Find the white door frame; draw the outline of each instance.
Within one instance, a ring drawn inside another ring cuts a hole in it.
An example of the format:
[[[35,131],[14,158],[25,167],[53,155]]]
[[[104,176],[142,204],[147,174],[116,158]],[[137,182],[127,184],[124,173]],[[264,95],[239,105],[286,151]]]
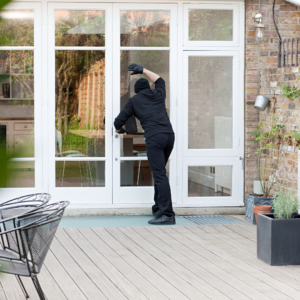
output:
[[[28,158],[15,158],[11,161],[27,161],[34,162],[35,168],[35,187],[21,188],[5,188],[1,189],[1,202],[24,195],[46,191],[43,188],[43,149],[41,141],[43,136],[43,131],[45,124],[43,124],[42,111],[42,107],[43,103],[42,99],[41,80],[42,65],[41,52],[41,3],[27,2],[23,2],[19,3],[12,3],[4,7],[4,10],[34,10],[34,46],[10,46],[0,47],[0,50],[34,50],[34,157]]]
[[[113,3],[113,18],[114,22],[113,27],[113,66],[114,74],[113,74],[115,85],[113,91],[113,114],[114,118],[119,114],[120,110],[120,50],[170,50],[170,85],[172,86],[170,89],[170,120],[173,126],[174,131],[176,132],[176,93],[177,95],[176,86],[177,86],[176,81],[177,64],[172,64],[173,61],[177,61],[177,25],[177,4],[151,4]],[[170,43],[169,47],[121,47],[120,42],[120,10],[170,10]],[[154,186],[146,187],[121,187],[120,176],[120,161],[147,160],[147,158],[138,157],[120,157],[120,139],[117,134],[114,134],[113,143],[113,172],[114,176],[113,185],[113,204],[136,204],[140,205],[153,203],[154,190]],[[170,186],[174,193],[176,189],[176,146],[175,146],[169,161],[170,168],[169,172],[170,176]],[[174,197],[172,202],[176,202],[176,197]],[[112,129],[115,132],[114,126]]]
[[[185,134],[188,120],[186,119],[188,97],[187,99],[187,64],[186,58],[191,50],[199,55],[206,55],[201,53],[209,53],[211,56],[216,55],[226,56],[234,55],[234,68],[236,68],[236,76],[239,82],[238,85],[234,83],[235,87],[233,91],[236,97],[235,105],[236,107],[236,114],[233,127],[234,136],[233,137],[233,149],[225,149],[221,151],[217,149],[206,150],[204,149],[199,150],[187,149],[187,136],[182,132],[179,137],[179,141],[178,154],[177,162],[178,168],[178,184],[177,189],[178,201],[176,206],[185,207],[233,206],[244,206],[244,172],[243,168],[244,144],[244,46],[245,6],[244,2],[224,1],[211,1],[209,4],[204,2],[190,3],[182,2],[178,4],[179,17],[178,52],[178,83],[182,77],[181,73],[184,73],[185,83],[183,86],[178,85],[178,93],[179,97],[178,108],[178,128],[184,128]],[[235,27],[233,42],[192,42],[188,41],[188,18],[187,14],[189,8],[202,9],[202,8],[219,9],[220,4],[222,10],[223,4],[235,11],[233,15]],[[233,165],[233,177],[232,196],[228,197],[188,197],[188,166],[214,166],[217,165]]]
[[[48,89],[49,93],[49,107],[48,112],[49,116],[48,129],[48,137],[49,144],[47,148],[49,157],[48,163],[49,173],[49,190],[52,196],[55,201],[62,200],[71,200],[71,206],[76,207],[88,207],[112,203],[112,134],[111,130],[112,124],[112,102],[109,100],[112,99],[112,8],[112,4],[104,3],[67,3],[48,3],[48,46],[49,50],[48,55],[49,85]],[[105,117],[105,157],[76,157],[72,158],[64,157],[55,157],[55,94],[55,50],[105,50]],[[56,9],[63,10],[105,10],[105,47],[59,47],[55,46],[55,31],[54,12]],[[55,187],[55,161],[79,161],[105,161],[105,187]]]

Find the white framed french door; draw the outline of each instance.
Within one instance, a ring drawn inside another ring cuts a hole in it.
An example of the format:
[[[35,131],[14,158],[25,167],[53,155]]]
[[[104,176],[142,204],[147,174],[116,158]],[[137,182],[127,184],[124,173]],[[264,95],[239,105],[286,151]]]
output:
[[[183,104],[183,159],[182,163],[183,173],[183,203],[190,204],[196,203],[201,206],[232,206],[242,204],[243,198],[243,163],[241,159],[243,152],[241,125],[243,122],[241,116],[242,105],[239,100],[242,96],[242,79],[240,75],[239,60],[240,55],[239,51],[221,51],[183,51],[184,78],[183,91],[185,100]]]
[[[7,200],[24,195],[43,191],[42,162],[43,158],[41,139],[43,135],[43,126],[41,114],[42,107],[41,70],[41,3],[25,2],[8,4],[0,14],[1,18],[0,25],[1,28],[0,37],[0,142],[2,147],[6,147],[6,153],[15,157],[8,163],[7,170],[1,170],[2,174],[6,171],[8,176],[6,182],[1,189],[1,201]]]
[[[112,4],[102,3],[48,3],[48,29],[49,111],[48,149],[49,161],[49,190],[54,200],[70,200],[72,205],[80,207],[112,203],[112,88]]]
[[[136,75],[131,77],[126,67],[132,63],[137,63],[154,72],[159,74],[166,82],[167,95],[166,106],[172,124],[176,132],[176,97],[177,93],[176,82],[177,63],[172,63],[177,61],[177,4],[141,4],[125,3],[119,4],[113,3],[113,76],[114,80],[113,97],[113,116],[116,117],[130,97],[134,95],[134,82],[142,76]],[[148,204],[153,203],[154,189],[154,183],[147,158],[146,147],[143,132],[138,120],[131,120],[138,130],[139,135],[122,135],[114,132],[113,143],[113,204]],[[167,167],[171,188],[175,193],[176,187],[176,146],[169,160]],[[154,88],[153,82],[149,84]]]

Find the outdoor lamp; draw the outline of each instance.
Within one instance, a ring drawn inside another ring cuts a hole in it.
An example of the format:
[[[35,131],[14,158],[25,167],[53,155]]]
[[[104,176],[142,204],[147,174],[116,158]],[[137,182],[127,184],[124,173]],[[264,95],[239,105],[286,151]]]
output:
[[[256,39],[258,42],[262,42],[264,38],[265,25],[263,24],[262,23],[262,15],[263,14],[259,13],[255,15],[255,22],[259,23],[256,25],[255,26],[256,29],[255,34]]]

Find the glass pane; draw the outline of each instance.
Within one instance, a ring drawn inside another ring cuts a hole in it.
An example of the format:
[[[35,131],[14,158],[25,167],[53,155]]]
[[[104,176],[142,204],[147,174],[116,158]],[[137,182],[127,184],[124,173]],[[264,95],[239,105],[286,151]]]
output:
[[[232,196],[232,166],[188,166],[188,197],[207,197]]]
[[[34,74],[33,76],[34,68],[33,60],[34,54],[32,50],[17,50],[15,51],[0,51],[0,125],[5,128],[6,136],[6,148],[8,153],[22,157],[34,157]]]
[[[12,188],[35,187],[35,163],[33,162],[25,162],[15,161],[9,163],[7,169],[7,182],[5,186],[4,187],[8,188]]]
[[[95,157],[105,157],[105,51],[77,51],[56,51],[56,117],[55,121],[56,131],[56,135],[55,150],[56,156],[82,157],[86,156]]]
[[[168,116],[170,112],[170,98],[169,87],[170,89],[169,80],[169,51],[161,51],[153,50],[155,51],[141,50],[125,50],[121,52],[121,72],[120,105],[120,109],[121,111],[129,99],[129,98],[135,95],[134,90],[134,83],[140,78],[147,78],[143,75],[130,75],[126,67],[132,63],[137,63],[158,74],[165,80],[166,86],[166,102],[165,100]],[[123,140],[121,140],[121,156],[136,156],[137,154],[132,150],[139,150],[135,147],[145,147],[145,143],[143,139],[143,129],[138,119],[132,116],[125,125],[125,128],[131,133],[140,133],[140,135],[131,136],[123,136]],[[149,82],[152,89],[155,88],[154,82]]]
[[[120,153],[121,157],[136,156],[140,156],[144,157],[147,156],[145,139],[143,134],[139,135],[135,135],[125,134],[124,135],[120,135],[120,145],[121,149]],[[142,131],[142,129],[138,128],[138,130]]]
[[[189,12],[189,41],[233,41],[233,10],[212,10],[194,9],[190,9]]]
[[[154,182],[149,164],[147,160],[136,160],[134,161],[121,161],[120,165],[121,167],[121,186],[154,186]]]
[[[189,113],[188,116],[188,149],[225,149],[232,148],[232,105],[233,101],[232,96],[232,57],[189,57],[188,100]]]
[[[89,11],[81,10],[55,10],[55,46],[105,46],[105,11],[101,11],[93,10]]]
[[[105,187],[105,161],[56,161],[56,187]]]
[[[170,11],[120,11],[120,18],[121,46],[135,46],[139,47],[143,46],[154,47],[169,47],[170,17]]]
[[[0,46],[34,46],[34,10],[5,10],[0,13]]]

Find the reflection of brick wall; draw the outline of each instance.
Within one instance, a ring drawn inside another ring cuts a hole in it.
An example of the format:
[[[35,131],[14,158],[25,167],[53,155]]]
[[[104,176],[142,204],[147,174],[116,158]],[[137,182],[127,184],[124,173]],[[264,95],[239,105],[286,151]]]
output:
[[[282,182],[282,185],[288,187],[296,192],[298,187],[298,182],[297,178],[298,174],[298,158],[297,147],[289,146],[285,143],[283,144],[280,149],[279,167],[277,173],[277,183],[275,186],[274,190],[278,190],[279,186],[278,182]],[[260,92],[270,98],[273,96],[274,89],[278,86],[282,86],[287,82],[289,86],[296,85],[296,81],[300,76],[299,67],[287,67],[285,68],[267,68],[262,71],[261,80],[261,87]],[[299,131],[299,124],[300,104],[298,99],[291,101],[282,95],[276,95],[276,105],[275,103],[276,113],[279,118],[278,123],[285,125],[285,134],[293,130]],[[268,105],[267,109],[263,112],[260,113],[260,119],[265,119],[266,127],[271,113],[271,105]],[[272,173],[271,169],[274,164],[268,164],[268,173]],[[272,178],[268,179],[272,181]]]
[[[78,114],[81,119],[80,124],[82,128],[87,127],[94,129],[103,129],[104,125],[103,120],[105,116],[105,80],[104,76],[105,72],[105,59],[97,62],[89,68],[89,72],[86,72],[80,75],[80,82],[78,94],[78,99],[79,105],[78,110]]]

